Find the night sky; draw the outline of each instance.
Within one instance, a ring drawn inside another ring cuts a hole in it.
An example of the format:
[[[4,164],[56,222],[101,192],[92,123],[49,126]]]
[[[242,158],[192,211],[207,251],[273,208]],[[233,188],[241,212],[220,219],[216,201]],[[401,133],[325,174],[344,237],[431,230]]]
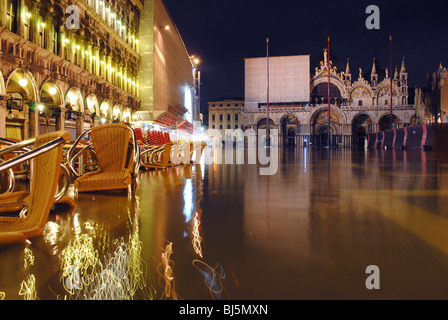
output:
[[[440,64],[448,67],[448,4],[444,1],[427,0],[423,1],[368,1],[364,0],[352,1],[251,0],[163,0],[177,27],[190,54],[199,56],[201,60],[202,83],[201,90],[201,112],[205,113],[208,101],[229,98],[244,99],[244,58],[259,57],[266,57],[266,38],[269,37],[269,56],[297,55],[310,54],[311,69],[323,58],[322,51],[327,45],[325,30],[329,30],[331,55],[337,66],[345,70],[346,60],[350,59],[352,79],[358,79],[359,67],[365,73],[370,70],[375,56],[382,70],[389,67],[390,48],[389,35],[392,35],[392,65],[400,67],[404,56],[409,77],[409,87],[424,86],[426,75],[434,72]],[[371,15],[365,13],[368,5],[377,5],[380,10],[380,30],[370,30],[366,29],[366,19]]]

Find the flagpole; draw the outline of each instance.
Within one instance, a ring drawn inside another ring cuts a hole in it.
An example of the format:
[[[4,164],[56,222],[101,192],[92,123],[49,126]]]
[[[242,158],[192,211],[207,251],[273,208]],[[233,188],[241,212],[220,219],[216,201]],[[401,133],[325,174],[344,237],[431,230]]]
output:
[[[328,57],[327,61],[328,75],[328,123],[327,142],[327,147],[329,148],[331,147],[330,142],[330,127],[331,123],[330,122],[330,81],[330,36],[328,36]]]
[[[267,133],[266,140],[266,147],[270,146],[269,129],[269,38],[266,39],[267,49],[266,48],[267,55],[266,53],[267,57],[267,105],[266,103],[267,109],[266,128],[266,135]]]
[[[390,128],[392,131],[393,127],[393,120],[392,105],[393,97],[392,78],[392,35],[389,36],[390,42],[390,82]]]

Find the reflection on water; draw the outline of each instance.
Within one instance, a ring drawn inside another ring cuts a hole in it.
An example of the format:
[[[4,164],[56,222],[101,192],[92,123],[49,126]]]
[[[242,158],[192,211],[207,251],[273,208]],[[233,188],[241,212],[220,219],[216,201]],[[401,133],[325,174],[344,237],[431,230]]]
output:
[[[204,164],[179,166],[163,170],[139,173],[135,197],[129,199],[122,193],[81,193],[73,212],[65,208],[52,212],[42,237],[33,239],[30,246],[15,244],[0,247],[0,299],[288,299],[345,299],[448,298],[448,212],[448,159],[445,155],[415,151],[380,151],[289,149],[279,149],[280,164],[276,175],[260,177],[257,164]],[[367,265],[377,265],[381,272],[381,290],[367,290],[365,269]]]
[[[176,291],[174,277],[174,271],[173,273],[174,266],[174,262],[170,258],[173,251],[172,247],[173,243],[171,242],[167,244],[164,252],[162,252],[161,257],[162,261],[159,265],[158,269],[159,277],[159,284],[163,287],[163,291],[161,299],[170,299],[177,300],[179,299]]]

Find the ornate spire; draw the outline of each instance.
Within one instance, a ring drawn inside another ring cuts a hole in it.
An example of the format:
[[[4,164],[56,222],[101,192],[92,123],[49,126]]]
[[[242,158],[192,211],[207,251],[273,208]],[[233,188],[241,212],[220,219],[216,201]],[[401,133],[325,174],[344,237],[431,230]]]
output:
[[[396,65],[395,68],[394,79],[399,79],[398,70]]]
[[[371,74],[374,75],[372,74],[377,74],[376,67],[376,58],[374,58],[372,68]]]
[[[405,57],[403,57],[401,67],[400,73],[406,73],[405,60],[404,62]]]
[[[349,59],[348,57],[347,59],[347,63],[345,72],[346,76],[348,74],[350,74]]]

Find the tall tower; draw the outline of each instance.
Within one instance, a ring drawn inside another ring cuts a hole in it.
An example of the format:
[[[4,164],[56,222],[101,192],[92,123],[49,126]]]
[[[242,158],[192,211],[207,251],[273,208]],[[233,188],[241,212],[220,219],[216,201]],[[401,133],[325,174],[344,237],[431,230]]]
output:
[[[351,73],[349,65],[349,59],[348,57],[347,62],[345,73],[345,83],[346,87],[350,87],[351,85]]]
[[[404,57],[403,57],[400,71],[399,75],[399,79],[401,95],[404,97],[405,97],[402,102],[403,105],[407,104],[408,90],[408,74],[405,65]]]
[[[371,73],[371,85],[372,87],[376,87],[378,83],[378,74],[376,68],[376,58],[374,58]]]

